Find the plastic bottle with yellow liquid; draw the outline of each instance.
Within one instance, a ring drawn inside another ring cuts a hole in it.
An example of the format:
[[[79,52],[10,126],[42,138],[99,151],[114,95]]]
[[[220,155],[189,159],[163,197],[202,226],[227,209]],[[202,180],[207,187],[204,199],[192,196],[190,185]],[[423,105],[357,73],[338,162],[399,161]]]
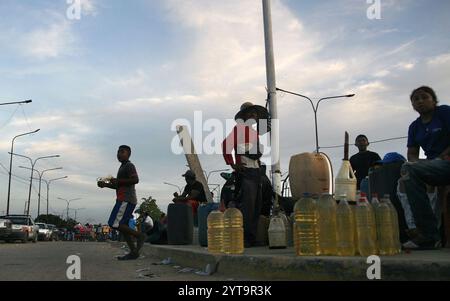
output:
[[[365,197],[361,197],[355,209],[355,216],[357,236],[358,253],[362,256],[366,257],[377,254],[376,233],[376,225],[372,209],[370,205]],[[375,228],[375,235],[374,237],[373,232]]]
[[[380,255],[392,255],[396,254],[397,250],[396,251],[395,235],[393,227],[394,222],[393,217],[390,206],[386,202],[382,200],[375,208],[377,225],[377,234],[379,250]]]
[[[243,220],[243,216],[239,209],[235,208],[228,208],[224,213],[223,252],[227,254],[242,254],[244,251]]]
[[[319,216],[319,237],[320,255],[337,255],[337,247],[336,224],[336,202],[333,196],[326,193],[321,195],[319,199],[317,204]]]
[[[400,254],[402,252],[402,248],[400,240],[400,235],[398,217],[398,213],[396,209],[390,200],[390,196],[389,194],[385,194],[382,199],[383,203],[384,202],[390,207],[393,220],[393,224],[392,224],[394,236],[394,239],[396,247],[396,254]]]
[[[319,238],[318,213],[317,202],[313,199],[309,193],[304,193],[303,197],[298,201],[296,203],[294,207],[295,217],[295,226],[294,230],[296,237],[295,242],[296,246],[296,255],[301,256],[311,256],[320,255]]]
[[[337,254],[340,256],[355,256],[355,227],[354,214],[352,209],[347,201],[346,195],[342,195],[338,197],[340,200],[336,210],[337,248]]]
[[[224,232],[224,214],[220,211],[216,210],[211,212],[208,216],[207,220],[208,232],[207,230],[208,244],[208,252],[215,254],[219,254],[223,252]]]
[[[371,233],[374,241],[378,252],[378,236],[376,224],[377,226],[377,224],[375,212],[376,210],[376,206],[378,206],[380,202],[379,201],[376,193],[371,194],[376,198],[372,199],[373,203],[369,202],[367,196],[367,194],[363,192],[361,192],[361,198],[364,198],[368,206],[371,210],[371,214],[373,222],[375,225],[375,227],[372,227],[372,229]]]

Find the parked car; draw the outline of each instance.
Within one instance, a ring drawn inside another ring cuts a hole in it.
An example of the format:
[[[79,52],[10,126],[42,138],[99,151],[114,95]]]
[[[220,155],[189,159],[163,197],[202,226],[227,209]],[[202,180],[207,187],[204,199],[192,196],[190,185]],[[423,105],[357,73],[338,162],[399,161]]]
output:
[[[60,239],[59,236],[59,231],[56,227],[56,225],[51,224],[47,224],[47,225],[51,232],[50,236],[50,240],[53,241],[58,241]]]
[[[0,240],[7,240],[10,235],[12,231],[12,224],[10,220],[8,219],[0,219]]]
[[[7,219],[11,221],[12,225],[12,230],[10,235],[4,239],[8,242],[11,241],[20,240],[25,243],[31,240],[34,244],[38,239],[38,231],[39,227],[35,224],[31,216],[23,215],[7,215],[5,216],[0,216],[0,219]]]
[[[51,229],[49,229],[48,225],[44,223],[37,223],[35,224],[39,227],[38,232],[38,240],[43,241],[49,241],[51,238]]]

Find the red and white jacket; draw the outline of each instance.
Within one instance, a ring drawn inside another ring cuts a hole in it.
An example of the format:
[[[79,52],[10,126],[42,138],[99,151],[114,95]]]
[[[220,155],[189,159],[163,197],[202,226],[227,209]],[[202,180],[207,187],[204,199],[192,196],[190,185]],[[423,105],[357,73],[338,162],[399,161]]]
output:
[[[223,156],[227,165],[235,164],[232,155],[233,150],[235,152],[236,164],[243,164],[247,168],[259,168],[258,160],[254,160],[243,155],[247,152],[258,147],[259,143],[259,136],[257,131],[250,126],[243,123],[238,123],[233,129],[226,139],[222,142],[222,146]]]

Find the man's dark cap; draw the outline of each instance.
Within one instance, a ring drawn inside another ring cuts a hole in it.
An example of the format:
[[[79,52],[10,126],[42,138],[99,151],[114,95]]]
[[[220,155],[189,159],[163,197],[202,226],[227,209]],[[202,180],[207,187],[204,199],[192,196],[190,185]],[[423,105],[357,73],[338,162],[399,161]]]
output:
[[[187,170],[189,171],[186,171],[186,173],[182,175],[183,177],[188,178],[195,179],[196,177],[195,173],[191,170]]]

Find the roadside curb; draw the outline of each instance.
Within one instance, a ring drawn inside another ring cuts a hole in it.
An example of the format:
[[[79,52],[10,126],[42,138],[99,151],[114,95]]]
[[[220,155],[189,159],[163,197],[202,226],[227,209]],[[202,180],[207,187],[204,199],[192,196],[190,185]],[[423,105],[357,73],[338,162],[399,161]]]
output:
[[[292,248],[280,250],[270,250],[266,247],[247,249],[243,255],[215,255],[208,253],[206,248],[190,245],[185,246],[163,245],[156,245],[144,244],[143,253],[162,259],[170,258],[173,263],[182,266],[203,269],[209,264],[213,271],[231,277],[264,280],[285,280],[320,281],[324,280],[345,281],[367,281],[367,271],[371,264],[366,262],[367,258],[359,257],[333,257],[329,256],[307,257],[295,257]],[[381,257],[381,280],[397,280],[401,281],[420,280],[450,280],[450,250],[441,250],[427,256],[420,256],[425,253],[405,254],[397,256]],[[438,257],[436,261],[432,259]]]

